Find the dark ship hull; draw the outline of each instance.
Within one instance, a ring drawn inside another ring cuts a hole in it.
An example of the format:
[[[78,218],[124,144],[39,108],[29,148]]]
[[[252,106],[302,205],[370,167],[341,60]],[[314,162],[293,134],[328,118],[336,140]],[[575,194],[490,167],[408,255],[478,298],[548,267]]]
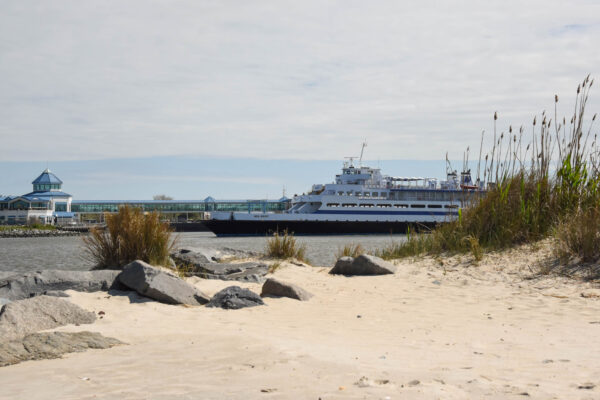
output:
[[[434,227],[436,223],[414,223],[381,221],[383,222],[369,221],[358,221],[354,222],[346,221],[264,221],[224,220],[213,219],[204,221],[206,228],[214,233],[218,236],[235,236],[268,235],[277,232],[282,233],[286,231],[298,235],[323,235],[366,234],[405,234],[410,229],[411,232],[418,231],[426,231]]]

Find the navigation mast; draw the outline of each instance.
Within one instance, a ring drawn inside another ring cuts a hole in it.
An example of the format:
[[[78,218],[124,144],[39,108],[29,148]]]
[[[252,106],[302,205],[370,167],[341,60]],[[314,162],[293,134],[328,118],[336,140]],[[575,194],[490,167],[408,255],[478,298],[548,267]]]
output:
[[[366,139],[362,144],[361,152],[359,160],[359,166],[362,167],[362,161],[364,150],[364,149],[367,145]]]

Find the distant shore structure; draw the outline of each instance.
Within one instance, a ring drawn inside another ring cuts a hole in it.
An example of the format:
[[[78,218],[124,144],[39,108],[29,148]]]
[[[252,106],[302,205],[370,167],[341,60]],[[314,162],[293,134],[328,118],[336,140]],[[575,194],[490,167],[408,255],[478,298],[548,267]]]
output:
[[[33,186],[33,192],[20,196],[14,196],[0,197],[0,225],[22,225],[35,223],[57,225],[71,225],[81,223],[91,224],[104,222],[104,213],[117,213],[119,208],[126,205],[140,208],[145,212],[159,211],[164,219],[180,225],[192,222],[200,222],[206,218],[206,213],[218,211],[273,212],[282,212],[290,207],[290,199],[284,196],[275,200],[261,199],[239,200],[217,200],[210,196],[200,200],[74,200],[70,194],[62,192],[62,181],[47,168],[41,175],[32,182]]]
[[[62,191],[62,181],[47,168],[32,182],[33,187],[33,191],[29,193],[19,196],[8,196],[0,199],[0,224],[29,224],[33,223],[50,224],[56,224],[69,222],[73,220],[74,215],[71,211],[72,199],[71,195]]]

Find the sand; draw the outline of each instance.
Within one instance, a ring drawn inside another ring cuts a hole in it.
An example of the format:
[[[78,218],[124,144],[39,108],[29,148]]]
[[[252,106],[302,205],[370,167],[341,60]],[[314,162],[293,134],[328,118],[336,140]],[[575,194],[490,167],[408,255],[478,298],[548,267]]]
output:
[[[540,257],[540,250],[527,248],[514,252],[488,255],[477,267],[466,257],[441,260],[401,261],[397,275],[352,278],[328,275],[326,268],[301,267],[286,263],[274,276],[297,284],[315,295],[310,301],[266,298],[266,306],[236,310],[229,310],[163,305],[134,295],[124,296],[70,292],[72,302],[94,312],[105,311],[105,316],[92,325],[61,327],[61,331],[91,330],[124,341],[129,345],[66,355],[63,359],[26,362],[0,369],[0,399],[392,399],[496,399],[519,398],[552,399],[600,399],[600,285],[554,277],[528,278]],[[232,282],[191,279],[202,290],[211,295]],[[259,293],[260,284],[239,284]]]

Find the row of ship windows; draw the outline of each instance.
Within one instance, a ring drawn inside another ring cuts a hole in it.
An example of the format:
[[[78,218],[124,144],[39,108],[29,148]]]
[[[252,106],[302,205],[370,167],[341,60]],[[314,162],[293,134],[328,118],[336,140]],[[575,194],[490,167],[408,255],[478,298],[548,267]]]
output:
[[[446,192],[431,190],[412,190],[388,192],[369,192],[337,191],[329,190],[324,194],[343,196],[349,196],[361,198],[378,199],[384,199],[402,201],[456,201],[470,198],[471,194],[467,193]]]
[[[337,203],[327,203],[327,207],[333,207],[331,208],[340,207],[354,207],[371,208],[375,207],[380,208],[409,208],[408,204],[366,204],[344,203],[341,204]],[[411,204],[410,208],[443,208],[454,209],[458,208],[458,205],[447,205],[431,204],[427,205],[421,204]]]

